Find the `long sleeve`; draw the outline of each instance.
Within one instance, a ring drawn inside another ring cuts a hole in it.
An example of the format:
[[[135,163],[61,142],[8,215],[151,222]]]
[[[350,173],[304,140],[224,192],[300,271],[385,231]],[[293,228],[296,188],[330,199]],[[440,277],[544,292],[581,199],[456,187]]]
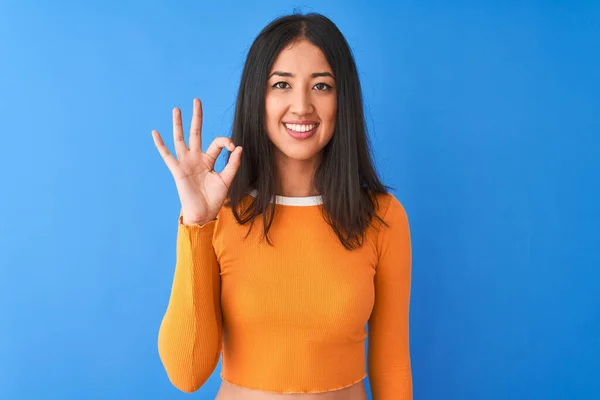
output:
[[[189,226],[183,225],[181,213],[178,222],[178,228],[176,250],[176,264],[169,303],[161,324],[158,336],[158,352],[163,365],[172,384],[183,392],[192,392],[200,388],[212,374],[220,358],[222,334],[222,316],[220,300],[220,280],[219,267],[213,247],[212,240],[216,219],[202,226]]]
[[[369,321],[368,360],[369,378],[373,400],[405,400],[412,399],[412,379],[409,343],[409,310],[411,279],[411,244],[409,222],[403,207],[393,195],[390,204],[383,218],[390,226],[381,228],[377,243],[379,260],[375,276],[375,304]]]

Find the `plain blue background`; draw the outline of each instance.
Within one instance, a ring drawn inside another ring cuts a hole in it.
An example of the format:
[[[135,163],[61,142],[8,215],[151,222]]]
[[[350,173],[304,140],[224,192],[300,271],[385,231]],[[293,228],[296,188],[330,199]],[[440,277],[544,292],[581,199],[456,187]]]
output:
[[[150,130],[158,129],[172,151],[171,109],[180,106],[187,126],[194,96],[204,102],[204,149],[215,136],[228,135],[242,66],[251,41],[271,19],[294,10],[321,12],[333,19],[346,36],[354,52],[364,88],[367,117],[378,168],[410,215],[413,244],[411,344],[415,399],[600,399],[600,252],[599,248],[600,106],[600,2],[422,2],[312,1],[212,2],[194,1],[76,2],[0,1],[0,166],[2,194],[0,201],[0,399],[185,399],[168,381],[157,354],[157,332],[168,301],[175,260],[176,221],[180,205],[172,178],[154,146]],[[190,398],[214,399],[219,383],[220,363],[209,381]]]

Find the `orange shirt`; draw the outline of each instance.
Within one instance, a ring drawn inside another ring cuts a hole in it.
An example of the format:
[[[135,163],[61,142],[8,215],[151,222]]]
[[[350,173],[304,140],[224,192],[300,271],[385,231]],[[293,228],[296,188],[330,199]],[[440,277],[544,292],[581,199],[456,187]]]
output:
[[[392,194],[378,196],[380,206],[379,215],[389,224],[389,228],[374,223],[367,231],[363,246],[352,251],[345,249],[321,213],[321,197],[290,198],[277,196],[275,216],[269,235],[274,247],[261,239],[263,231],[262,215],[256,218],[250,235],[244,239],[249,227],[238,224],[229,208],[223,206],[216,220],[201,226],[185,226],[179,217],[176,251],[176,264],[170,300],[160,328],[158,343],[160,358],[173,385],[185,392],[196,391],[213,373],[222,352],[223,356],[221,378],[236,385],[258,390],[282,393],[312,393],[335,390],[352,385],[368,375],[374,400],[397,400],[412,399],[412,383],[409,347],[409,307],[411,272],[411,245],[408,219],[404,208]],[[365,361],[366,323],[368,323],[368,357]]]

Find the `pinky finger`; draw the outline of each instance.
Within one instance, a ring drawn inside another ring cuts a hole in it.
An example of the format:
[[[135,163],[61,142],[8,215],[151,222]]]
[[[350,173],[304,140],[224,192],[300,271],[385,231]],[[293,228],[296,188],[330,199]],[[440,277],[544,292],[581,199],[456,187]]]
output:
[[[155,145],[164,161],[171,172],[173,172],[175,167],[177,166],[177,161],[169,151],[165,145],[158,131],[152,130],[152,135]]]

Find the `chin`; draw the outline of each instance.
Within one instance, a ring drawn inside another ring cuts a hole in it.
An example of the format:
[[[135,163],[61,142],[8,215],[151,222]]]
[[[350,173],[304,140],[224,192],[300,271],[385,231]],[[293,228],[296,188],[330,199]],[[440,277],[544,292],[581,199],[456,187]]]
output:
[[[312,149],[303,149],[297,148],[299,149],[287,149],[281,152],[286,158],[297,161],[306,161],[310,160],[314,158],[319,154]]]

